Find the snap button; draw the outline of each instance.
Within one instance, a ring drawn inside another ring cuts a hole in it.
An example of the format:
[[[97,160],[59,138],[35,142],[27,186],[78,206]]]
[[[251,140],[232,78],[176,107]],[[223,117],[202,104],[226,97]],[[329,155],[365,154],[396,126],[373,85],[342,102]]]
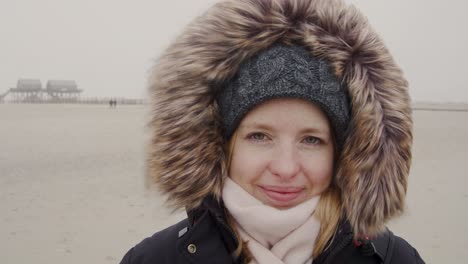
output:
[[[193,254],[195,253],[197,249],[195,245],[193,244],[189,244],[187,248],[189,253]]]

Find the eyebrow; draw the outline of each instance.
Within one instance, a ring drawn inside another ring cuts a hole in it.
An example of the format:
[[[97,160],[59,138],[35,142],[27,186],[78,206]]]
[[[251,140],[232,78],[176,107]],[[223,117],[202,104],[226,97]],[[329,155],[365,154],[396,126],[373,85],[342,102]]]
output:
[[[311,127],[310,128],[306,128],[301,130],[301,133],[316,133],[326,135],[330,132],[326,129],[323,129]]]
[[[251,124],[246,124],[239,126],[240,128],[251,129],[258,129],[269,130],[273,130],[275,129],[271,126],[270,125],[256,122]]]
[[[257,123],[249,124],[245,124],[240,126],[241,129],[252,129],[271,130],[275,130],[274,127],[271,126],[267,124],[256,122]],[[328,134],[330,132],[326,129],[323,129],[315,127],[306,127],[306,128],[300,130],[301,133],[315,133],[324,135],[324,136]]]

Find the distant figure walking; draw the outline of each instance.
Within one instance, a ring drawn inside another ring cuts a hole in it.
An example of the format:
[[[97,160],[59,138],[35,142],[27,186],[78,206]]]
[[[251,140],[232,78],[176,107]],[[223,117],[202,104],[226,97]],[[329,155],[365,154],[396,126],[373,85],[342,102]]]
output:
[[[117,103],[116,99],[111,99],[109,102],[110,109],[111,108],[116,108]]]

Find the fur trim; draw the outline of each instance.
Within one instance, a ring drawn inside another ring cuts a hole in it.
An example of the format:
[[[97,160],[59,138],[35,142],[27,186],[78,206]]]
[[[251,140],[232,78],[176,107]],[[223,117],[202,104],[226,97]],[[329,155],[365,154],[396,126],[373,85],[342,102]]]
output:
[[[168,194],[168,202],[176,208],[185,207],[189,209],[197,207],[208,194],[220,198],[226,163],[217,107],[213,95],[223,82],[234,75],[242,61],[278,41],[306,46],[312,54],[327,59],[333,67],[337,76],[347,84],[351,100],[352,118],[350,133],[344,145],[335,181],[341,191],[344,208],[355,233],[372,235],[381,231],[387,221],[403,212],[407,181],[411,161],[412,127],[411,111],[407,83],[384,44],[357,9],[338,0],[229,0],[218,3],[193,22],[162,56],[154,68],[150,83],[153,116],[150,122],[152,137],[148,159],[148,178],[159,186],[163,193]]]

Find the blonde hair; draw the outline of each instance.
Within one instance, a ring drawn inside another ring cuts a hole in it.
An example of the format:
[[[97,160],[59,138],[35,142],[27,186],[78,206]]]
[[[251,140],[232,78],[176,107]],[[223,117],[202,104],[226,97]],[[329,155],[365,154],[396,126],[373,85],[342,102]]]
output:
[[[320,222],[320,229],[314,245],[312,256],[315,258],[326,249],[328,243],[336,233],[341,216],[342,208],[341,195],[338,189],[331,184],[321,195],[320,201],[318,203],[315,212],[315,216]],[[248,249],[247,244],[240,236],[235,225],[235,220],[226,208],[224,209],[227,223],[233,232],[238,243],[236,250],[232,254],[234,258],[238,258],[242,255],[244,259],[244,263],[249,263],[252,259],[252,254]],[[227,161],[227,172],[229,172],[231,165],[234,146],[237,139],[237,131],[235,131],[226,145],[225,150]],[[337,162],[336,157],[334,162]]]

